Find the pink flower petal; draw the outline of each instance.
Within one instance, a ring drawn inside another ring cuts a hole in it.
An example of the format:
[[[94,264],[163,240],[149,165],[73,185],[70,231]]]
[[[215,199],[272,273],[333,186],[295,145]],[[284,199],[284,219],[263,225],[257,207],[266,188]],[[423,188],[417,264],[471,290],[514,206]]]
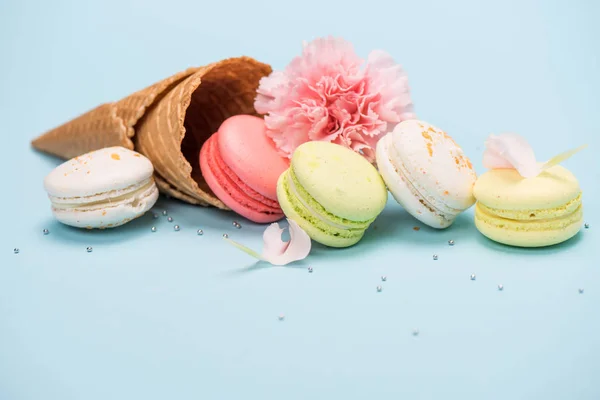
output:
[[[263,234],[263,257],[265,257],[265,254],[270,255],[278,255],[283,254],[288,247],[289,242],[285,242],[281,240],[281,236],[284,230],[280,227],[278,223],[271,223],[265,230]]]
[[[274,265],[283,265],[306,258],[310,252],[311,248],[311,240],[307,233],[299,227],[295,221],[288,219],[290,239],[287,243],[281,240],[281,235],[284,230],[279,227],[278,223],[271,224],[265,231],[263,235],[264,244],[262,256],[264,260],[269,262]]]
[[[304,142],[316,140],[332,142],[348,147],[373,161],[373,150],[378,140],[401,121],[415,118],[406,72],[384,51],[375,51],[370,54],[366,64],[354,51],[352,44],[340,38],[327,37],[316,39],[303,45],[302,54],[291,61],[283,71],[275,71],[260,81],[255,100],[255,109],[264,116],[267,134],[271,138],[282,155],[289,158],[296,148]]]
[[[274,71],[270,76],[261,78],[255,102],[255,108],[257,112],[263,114],[268,113],[270,109],[277,108],[281,106],[282,97],[286,94],[287,90],[288,80],[284,73],[276,71]]]
[[[492,169],[514,169],[513,165],[508,161],[501,156],[494,152],[489,150],[485,150],[483,156],[483,164],[485,168]]]
[[[380,93],[382,99],[379,105],[375,111],[380,115],[382,119],[391,122],[401,122],[406,113],[412,114],[413,105],[410,96],[410,90],[406,73],[401,66],[396,64],[390,55],[380,50],[375,50],[369,55],[368,60],[369,65],[366,74],[371,78],[372,90]]]
[[[492,169],[502,169],[515,168],[523,178],[529,178],[537,176],[540,172],[540,168],[532,148],[526,140],[522,136],[511,133],[506,133],[499,135],[490,135],[485,144],[486,148],[483,155],[483,164],[485,168]]]

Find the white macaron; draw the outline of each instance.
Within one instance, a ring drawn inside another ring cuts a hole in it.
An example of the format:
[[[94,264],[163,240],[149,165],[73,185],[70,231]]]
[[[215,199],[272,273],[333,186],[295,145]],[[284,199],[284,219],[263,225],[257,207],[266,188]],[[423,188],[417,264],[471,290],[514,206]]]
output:
[[[122,147],[110,147],[90,152],[67,161],[55,168],[44,180],[44,187],[52,204],[52,211],[57,220],[67,225],[82,228],[110,228],[120,226],[142,215],[156,203],[159,193],[153,177],[154,170],[150,161],[142,155]]]
[[[379,171],[393,197],[408,212],[423,223],[434,228],[441,229],[450,226],[458,215],[474,204],[473,187],[477,178],[471,163],[462,150],[448,134],[436,127],[420,120],[406,120],[397,125],[394,130],[379,140],[376,150],[376,160]]]

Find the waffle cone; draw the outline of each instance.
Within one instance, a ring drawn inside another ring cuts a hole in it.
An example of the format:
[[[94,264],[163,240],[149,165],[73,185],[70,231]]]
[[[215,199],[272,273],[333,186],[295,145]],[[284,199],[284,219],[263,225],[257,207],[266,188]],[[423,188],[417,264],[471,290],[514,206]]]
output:
[[[154,165],[156,182],[161,192],[192,204],[228,209],[209,189],[201,173],[198,158],[201,146],[227,117],[239,114],[256,115],[253,104],[259,80],[271,72],[271,67],[248,57],[240,57],[223,60],[203,67],[186,70],[130,95],[119,101],[102,105],[34,139],[31,144],[35,149],[66,159],[105,147],[118,146],[134,149],[149,158]]]

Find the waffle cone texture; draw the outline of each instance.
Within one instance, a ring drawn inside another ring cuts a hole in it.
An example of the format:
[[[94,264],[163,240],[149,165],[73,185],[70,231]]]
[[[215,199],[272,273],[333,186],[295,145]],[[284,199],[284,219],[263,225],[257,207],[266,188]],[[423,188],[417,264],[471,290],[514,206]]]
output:
[[[149,158],[154,167],[156,182],[161,192],[191,204],[228,209],[210,190],[201,173],[198,158],[202,144],[216,131],[224,120],[231,116],[241,114],[257,115],[253,104],[260,79],[272,72],[271,66],[247,57],[225,59],[202,67],[185,70],[115,102],[103,104],[68,122],[45,133],[32,141],[32,146],[37,150],[65,159],[69,159],[104,147],[121,146],[138,152]]]

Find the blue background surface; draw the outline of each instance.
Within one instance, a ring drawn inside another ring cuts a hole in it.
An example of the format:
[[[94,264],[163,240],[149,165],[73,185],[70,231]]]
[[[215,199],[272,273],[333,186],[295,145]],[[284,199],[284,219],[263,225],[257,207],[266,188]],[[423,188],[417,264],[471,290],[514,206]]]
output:
[[[212,399],[546,399],[600,399],[600,273],[598,267],[600,172],[598,146],[600,2],[591,1],[360,1],[328,2],[319,0],[285,3],[278,1],[105,0],[101,1],[0,1],[0,131],[3,147],[2,170],[0,278],[0,400]],[[362,57],[375,47],[388,51],[408,72],[418,116],[446,130],[462,145],[480,174],[483,143],[489,133],[516,132],[526,136],[541,159],[586,142],[590,147],[565,163],[578,177],[584,191],[585,217],[591,226],[565,245],[539,250],[519,250],[493,244],[477,233],[469,210],[447,231],[413,230],[418,224],[392,201],[359,246],[341,251],[317,246],[306,261],[286,267],[263,268],[222,240],[222,233],[260,250],[263,228],[228,213],[161,199],[155,209],[166,209],[182,229],[176,233],[164,216],[155,222],[150,214],[119,229],[98,232],[78,231],[54,222],[41,181],[59,161],[32,151],[28,144],[33,137],[103,102],[115,100],[185,68],[232,56],[249,55],[280,69],[301,51],[301,41],[330,34],[351,40]],[[235,218],[243,225],[238,231],[231,224]]]

